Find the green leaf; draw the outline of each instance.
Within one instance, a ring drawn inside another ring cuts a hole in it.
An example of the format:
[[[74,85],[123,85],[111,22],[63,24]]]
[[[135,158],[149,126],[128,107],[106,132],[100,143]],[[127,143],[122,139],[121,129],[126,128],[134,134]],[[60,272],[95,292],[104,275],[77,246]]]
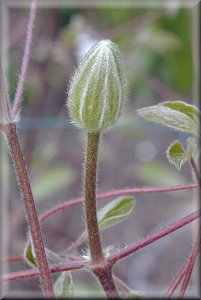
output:
[[[101,231],[106,229],[116,224],[125,220],[129,215],[132,211],[134,206],[134,199],[131,197],[119,197],[106,205],[102,208],[100,210],[98,213],[98,220],[99,228]]]
[[[183,148],[180,142],[181,141],[174,141],[168,148],[166,154],[167,152],[167,158],[169,162],[175,166],[178,171],[180,171],[183,164],[190,160],[190,159],[193,155],[195,152],[197,147],[195,139],[191,137],[190,136],[187,140],[187,146],[185,150]]]
[[[188,104],[182,101],[165,101],[167,102],[162,102],[161,105],[171,108],[171,109],[179,111],[184,114],[190,117],[191,119],[196,121],[199,122],[201,118],[201,113],[197,107],[193,105]]]
[[[33,248],[32,241],[31,243],[29,239],[25,247],[24,252],[24,257],[27,263],[32,266],[35,267],[37,266],[35,253]],[[48,263],[51,264],[56,264],[61,262],[62,261],[60,256],[49,249],[45,247],[45,251]]]
[[[180,101],[174,102],[164,102],[157,105],[147,107],[137,110],[137,114],[144,118],[144,119],[148,121],[166,126],[178,131],[189,133],[194,135],[198,135],[199,121],[198,123],[199,117],[199,112],[194,106],[186,104]]]
[[[73,294],[73,281],[72,277],[71,272],[61,272],[63,273],[59,276],[54,285],[54,291],[56,298],[61,299],[67,299],[72,298]]]

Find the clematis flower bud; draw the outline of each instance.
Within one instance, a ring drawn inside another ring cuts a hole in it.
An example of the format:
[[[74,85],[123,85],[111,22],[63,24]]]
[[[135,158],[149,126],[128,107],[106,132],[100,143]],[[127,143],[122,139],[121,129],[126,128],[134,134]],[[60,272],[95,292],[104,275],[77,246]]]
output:
[[[120,58],[120,52],[116,44],[115,44],[109,40],[102,40],[94,45],[88,52],[79,65],[70,84],[68,95],[68,104],[70,115],[74,123],[79,127],[85,129],[90,132],[98,132],[107,131],[117,120],[119,116],[126,98],[126,82],[125,75]]]

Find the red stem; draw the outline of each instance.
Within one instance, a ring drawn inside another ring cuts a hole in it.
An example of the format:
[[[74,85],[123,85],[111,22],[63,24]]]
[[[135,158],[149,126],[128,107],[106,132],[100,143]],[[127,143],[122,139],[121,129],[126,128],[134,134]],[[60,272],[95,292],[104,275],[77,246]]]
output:
[[[165,300],[166,299],[170,299],[172,295],[181,281],[186,271],[188,263],[189,263],[190,257],[191,256],[189,256],[181,267],[176,276],[173,280],[167,292]]]
[[[193,269],[197,256],[201,248],[201,232],[199,231],[197,240],[193,249],[190,259],[188,263],[184,277],[184,279],[180,292],[180,299],[183,299],[184,296],[189,283],[190,279]]]
[[[160,231],[153,234],[123,249],[118,251],[112,255],[108,258],[108,262],[112,264],[113,265],[120,260],[135,252],[140,249],[144,248],[146,246],[175,231],[180,228],[196,219],[201,216],[201,209],[197,210],[197,211],[186,216],[174,223],[161,230]]]
[[[118,261],[135,252],[140,249],[141,249],[157,240],[174,231],[184,226],[193,221],[201,216],[201,209],[197,211],[186,216],[175,223],[170,225],[156,233],[151,235],[136,243],[135,244],[128,247],[126,249],[120,250],[112,255],[107,259],[108,263],[112,266],[113,265]],[[53,267],[50,267],[50,272],[58,272],[66,270],[77,269],[81,268],[87,265],[86,262],[79,262],[73,263],[66,265],[57,265]],[[25,278],[34,276],[39,274],[39,270],[32,270],[30,271],[25,271],[6,275],[3,279],[4,280],[14,280],[20,278]]]
[[[166,187],[152,188],[142,188],[124,189],[111,192],[107,192],[102,194],[97,195],[97,200],[103,200],[112,197],[120,195],[129,194],[151,193],[158,192],[163,192],[176,191],[196,188],[199,186],[196,184],[187,184],[189,185],[175,186]],[[60,204],[46,211],[46,212],[39,216],[39,221],[42,222],[46,220],[47,218],[55,213],[65,209],[68,208],[81,204],[83,200],[83,198],[78,199],[74,200],[64,203]],[[9,257],[3,260],[16,261],[15,257]],[[24,258],[19,256],[17,260],[23,259]]]
[[[21,256],[15,256],[11,257],[6,257],[0,260],[0,262],[15,262],[23,260],[23,257]]]
[[[24,202],[25,211],[28,225],[30,230],[36,256],[37,262],[40,272],[40,277],[42,289],[45,296],[49,297],[54,295],[52,283],[47,260],[45,253],[45,250],[42,236],[36,208],[33,196],[28,174],[26,165],[21,148],[18,137],[15,124],[11,123],[4,126],[4,131],[6,139],[10,153],[16,173],[21,193],[22,198]]]
[[[19,279],[29,278],[34,276],[38,276],[40,274],[38,269],[30,269],[32,270],[27,270],[8,274],[2,277],[2,280],[5,281],[9,281]],[[49,269],[51,273],[60,272],[64,271],[75,270],[80,269],[84,267],[86,263],[86,261],[80,261],[78,262],[74,262],[67,264],[60,264],[50,267],[50,269]]]
[[[190,161],[191,165],[193,169],[195,175],[198,183],[201,188],[201,176],[196,164],[193,158],[191,156]]]
[[[22,100],[22,95],[23,95],[26,78],[28,68],[29,64],[30,56],[32,41],[33,31],[35,18],[36,16],[36,1],[32,0],[30,9],[29,18],[26,34],[26,38],[24,52],[19,80],[17,85],[16,92],[12,109],[11,113],[12,119],[13,121],[17,117],[20,109],[20,107]]]
[[[0,62],[0,90],[1,94],[0,105],[0,120],[2,123],[0,129],[3,130],[3,123],[6,122],[10,122],[11,118],[10,110],[9,99],[6,82],[1,61]]]
[[[136,194],[147,193],[158,193],[163,192],[178,191],[182,190],[193,189],[198,187],[198,184],[189,184],[185,185],[176,186],[162,187],[153,187],[155,188],[150,187],[146,188],[137,188],[123,189],[105,193],[97,195],[96,199],[99,200],[103,200],[107,198],[110,198],[122,195]],[[69,201],[65,203],[60,204],[46,211],[46,212],[39,216],[39,221],[41,222],[45,221],[48,217],[57,212],[65,209],[71,207],[78,205],[83,203],[84,198],[80,198],[75,200]]]

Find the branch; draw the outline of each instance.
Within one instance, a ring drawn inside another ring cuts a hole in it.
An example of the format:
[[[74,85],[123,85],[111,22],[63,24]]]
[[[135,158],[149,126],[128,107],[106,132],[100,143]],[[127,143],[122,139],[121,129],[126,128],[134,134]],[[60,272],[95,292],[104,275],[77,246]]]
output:
[[[189,256],[181,267],[178,272],[176,276],[173,280],[167,292],[165,300],[166,299],[170,299],[172,295],[181,281],[186,271],[190,258],[190,256]]]
[[[1,103],[0,108],[0,121],[2,122],[0,125],[0,129],[3,129],[3,124],[4,122],[9,123],[11,119],[10,109],[9,102],[9,98],[6,83],[5,77],[3,71],[3,69],[1,61],[0,62],[0,99]]]
[[[13,280],[29,278],[34,276],[38,276],[40,274],[38,269],[34,269],[30,270],[27,270],[8,274],[2,277],[2,281],[9,281]],[[50,267],[50,272],[53,273],[65,271],[82,269],[86,264],[86,261],[80,261],[78,262],[74,262],[67,264],[60,264]]]
[[[155,233],[154,233],[147,237],[129,246],[124,249],[118,251],[112,255],[108,258],[108,262],[113,265],[120,260],[137,251],[167,235],[173,232],[189,223],[193,221],[201,216],[201,209],[199,209],[199,210],[186,216],[174,223],[169,225],[166,227]]]
[[[22,102],[22,95],[23,95],[26,78],[28,68],[29,64],[30,56],[32,42],[34,23],[36,15],[36,2],[37,1],[33,0],[32,1],[30,9],[29,19],[27,28],[25,45],[23,57],[22,62],[21,70],[16,90],[14,101],[12,108],[11,115],[12,120],[15,120],[18,115],[19,115],[21,102]]]
[[[184,279],[180,292],[180,296],[179,294],[180,299],[183,299],[185,293],[188,286],[189,282],[193,269],[197,256],[201,249],[201,232],[199,231],[197,240],[193,249],[192,252],[190,259],[187,265],[186,270],[184,277]]]
[[[157,193],[164,192],[177,191],[191,189],[197,188],[199,186],[196,184],[190,184],[186,185],[175,186],[152,188],[153,187],[143,188],[134,188],[117,190],[117,191],[108,192],[101,194],[97,195],[97,200],[103,200],[107,198],[110,198],[122,195],[136,194],[149,193]],[[69,201],[65,203],[60,204],[46,211],[46,212],[39,216],[39,221],[41,222],[45,221],[48,217],[59,211],[78,205],[83,203],[84,198],[80,198],[75,200]]]
[[[38,266],[40,271],[40,277],[41,283],[43,290],[44,295],[48,296],[52,296],[54,293],[47,260],[42,236],[36,208],[29,179],[28,172],[19,141],[16,129],[16,124],[13,123],[9,124],[5,124],[4,128],[5,136],[10,153],[11,158],[15,169],[19,187],[20,187],[21,194],[24,204],[27,220],[31,234],[32,239],[37,261]]]
[[[192,156],[190,159],[190,163],[194,172],[195,176],[200,187],[201,187],[201,176],[197,166],[194,159],[193,158]]]

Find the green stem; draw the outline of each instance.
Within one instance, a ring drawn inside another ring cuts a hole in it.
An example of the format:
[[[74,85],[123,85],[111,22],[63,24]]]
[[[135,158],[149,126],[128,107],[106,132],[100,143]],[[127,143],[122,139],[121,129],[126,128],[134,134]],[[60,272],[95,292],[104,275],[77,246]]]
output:
[[[96,203],[96,181],[97,169],[98,149],[99,145],[100,133],[90,133],[89,131],[87,138],[87,149],[85,163],[84,191],[85,197],[85,202],[84,202],[86,218],[89,244],[91,255],[92,264],[100,263],[104,260],[99,231],[98,226],[97,216]]]
[[[31,188],[27,170],[25,161],[23,156],[16,129],[16,125],[13,123],[4,125],[4,130],[6,137],[12,160],[15,168],[21,193],[24,203],[25,209],[33,243],[40,275],[41,282],[43,291],[45,297],[50,297],[54,296],[53,288],[49,269],[46,256],[41,232],[35,205]]]

